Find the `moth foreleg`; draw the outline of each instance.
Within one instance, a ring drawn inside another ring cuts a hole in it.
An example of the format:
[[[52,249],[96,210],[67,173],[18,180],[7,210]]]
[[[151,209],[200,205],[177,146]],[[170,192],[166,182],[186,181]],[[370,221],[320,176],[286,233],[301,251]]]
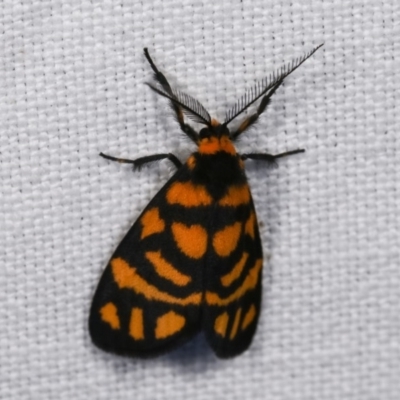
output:
[[[133,164],[133,169],[140,169],[143,165],[151,162],[158,161],[164,159],[168,159],[179,169],[182,165],[181,161],[172,153],[167,153],[157,154],[141,157],[137,159],[133,160],[128,159],[118,158],[104,154],[105,153],[100,153],[99,155],[104,158],[113,161],[121,163]]]
[[[250,159],[264,161],[272,167],[276,167],[277,165],[276,161],[278,158],[282,158],[287,156],[305,152],[305,149],[297,149],[290,151],[281,153],[274,155],[266,153],[250,153],[242,154],[241,157],[242,160]]]

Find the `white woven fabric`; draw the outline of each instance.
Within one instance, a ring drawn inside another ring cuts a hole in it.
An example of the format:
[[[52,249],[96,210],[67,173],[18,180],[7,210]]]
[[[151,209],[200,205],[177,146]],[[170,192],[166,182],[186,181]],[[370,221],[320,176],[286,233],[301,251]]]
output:
[[[400,3],[396,0],[323,1],[295,2],[287,0],[149,1],[127,0],[3,0],[0,5],[0,227],[0,399],[136,399],[202,399],[335,400],[400,399],[400,205],[400,114],[399,109]],[[90,302],[101,273],[113,251],[139,213],[174,170],[167,160],[132,174],[131,168],[98,158],[99,151],[128,159],[171,150],[183,160],[194,147],[183,138],[164,99],[154,94],[144,84],[152,75],[141,50],[145,45],[171,82],[200,100],[217,117],[223,118],[225,109],[256,80],[322,42],[326,45],[294,73],[274,97],[270,109],[238,145],[241,151],[264,149],[274,153],[305,146],[308,152],[281,161],[279,169],[266,171],[261,164],[246,163],[261,226],[264,250],[271,257],[264,270],[264,300],[260,325],[251,348],[241,356],[227,361],[217,360],[201,337],[171,354],[152,360],[132,360],[105,353],[91,345],[87,327]]]

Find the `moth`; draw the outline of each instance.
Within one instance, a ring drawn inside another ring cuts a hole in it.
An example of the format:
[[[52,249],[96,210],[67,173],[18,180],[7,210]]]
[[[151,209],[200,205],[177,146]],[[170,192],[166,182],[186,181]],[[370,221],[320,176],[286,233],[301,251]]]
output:
[[[260,313],[263,257],[256,213],[244,168],[244,160],[257,160],[271,166],[280,158],[304,152],[302,148],[275,154],[260,152],[241,154],[236,151],[234,141],[257,121],[259,117],[267,108],[273,95],[287,77],[316,52],[320,45],[302,57],[298,58],[255,84],[227,112],[223,124],[213,118],[201,103],[189,95],[171,87],[163,73],[156,66],[145,47],[144,54],[154,73],[155,83],[147,84],[153,91],[167,99],[184,134],[197,145],[197,150],[183,163],[172,153],[155,154],[133,160],[117,158],[100,153],[105,159],[133,165],[134,169],[158,160],[168,159],[177,167],[176,172],[150,202],[128,232],[113,254],[100,280],[92,302],[89,320],[90,335],[95,345],[106,351],[136,357],[149,357],[159,355],[179,346],[201,331],[212,349],[219,358],[228,358],[238,355],[248,348],[254,335]],[[236,128],[230,130],[228,126],[256,102],[256,110],[243,119]],[[204,127],[199,131],[195,130],[185,117]]]

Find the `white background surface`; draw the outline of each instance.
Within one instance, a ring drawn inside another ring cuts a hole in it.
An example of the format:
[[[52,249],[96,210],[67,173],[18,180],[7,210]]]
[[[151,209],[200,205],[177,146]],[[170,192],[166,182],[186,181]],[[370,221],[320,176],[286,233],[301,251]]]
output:
[[[179,1],[79,0],[2,0],[0,10],[0,398],[5,399],[302,399],[398,399],[400,395],[400,304],[399,110],[395,108],[399,98],[400,4],[397,0],[321,1],[305,2],[258,0]],[[308,152],[281,161],[278,169],[272,171],[248,162],[248,173],[259,217],[265,253],[271,256],[264,269],[264,304],[259,328],[251,348],[240,357],[225,362],[215,358],[201,337],[173,353],[154,360],[131,360],[102,352],[92,345],[86,327],[91,298],[101,273],[113,251],[141,210],[174,171],[168,160],[133,174],[130,168],[98,158],[99,151],[128,159],[171,150],[183,160],[195,148],[183,138],[165,101],[143,85],[152,75],[141,50],[145,45],[172,83],[199,99],[213,115],[223,120],[225,110],[251,83],[322,42],[326,45],[287,80],[256,127],[238,145],[240,151],[264,149],[275,153],[304,146]]]

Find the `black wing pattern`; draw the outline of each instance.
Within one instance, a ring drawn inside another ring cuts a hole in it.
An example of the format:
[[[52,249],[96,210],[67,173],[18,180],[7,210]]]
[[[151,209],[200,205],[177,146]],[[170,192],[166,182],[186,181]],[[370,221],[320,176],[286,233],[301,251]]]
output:
[[[185,248],[184,240],[196,234],[196,221],[204,217],[204,211],[197,214],[198,218],[187,215],[183,207],[166,200],[168,194],[180,197],[179,188],[175,184],[186,177],[187,171],[183,166],[154,197],[119,245],[105,270],[97,288],[92,304],[89,321],[89,329],[93,342],[104,350],[120,354],[141,357],[149,357],[164,353],[188,340],[200,330],[200,312],[203,259],[190,257],[182,251],[177,251],[176,236],[187,253],[192,250]],[[189,230],[188,221],[194,224],[192,231],[185,232],[185,227]]]
[[[203,309],[202,324],[207,340],[219,358],[227,358],[235,356],[243,352],[249,347],[255,332],[260,311],[262,275],[262,249],[255,210],[247,185],[243,185],[241,190],[248,193],[248,200],[244,195],[244,204],[217,208],[213,220],[215,225],[212,243],[213,250],[209,253],[205,273],[205,298]],[[241,198],[235,194],[236,198]]]
[[[224,358],[234,356],[244,351],[249,345],[254,334],[260,309],[261,287],[262,252],[255,211],[247,181],[229,186],[225,194],[217,199],[211,195],[206,186],[193,182],[189,159],[151,201],[115,251],[100,281],[93,300],[89,323],[92,340],[99,348],[116,353],[141,357],[147,357],[161,354],[183,343],[203,329],[207,339],[217,356]]]

